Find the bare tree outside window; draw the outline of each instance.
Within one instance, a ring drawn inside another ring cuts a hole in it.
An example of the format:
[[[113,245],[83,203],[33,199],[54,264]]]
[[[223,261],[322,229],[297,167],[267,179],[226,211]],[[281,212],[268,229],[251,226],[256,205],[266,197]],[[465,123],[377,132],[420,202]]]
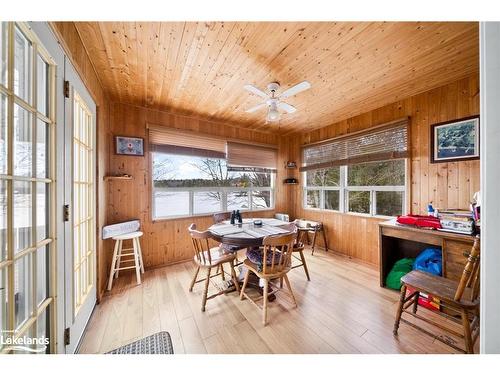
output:
[[[183,216],[190,207],[186,202],[181,210],[181,201],[192,199],[192,214],[200,214],[220,211],[225,206],[228,210],[237,209],[263,209],[272,207],[273,174],[248,171],[231,171],[225,159],[175,155],[159,154],[153,156],[153,179],[155,199],[155,215],[160,216],[164,211],[182,212]],[[192,190],[191,196],[186,195],[183,191]]]

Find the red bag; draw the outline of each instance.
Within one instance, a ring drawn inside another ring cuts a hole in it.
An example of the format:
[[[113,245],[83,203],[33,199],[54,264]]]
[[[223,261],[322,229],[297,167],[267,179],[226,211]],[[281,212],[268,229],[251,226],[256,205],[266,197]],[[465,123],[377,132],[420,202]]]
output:
[[[425,228],[440,229],[442,228],[439,219],[433,216],[411,215],[403,215],[397,217],[396,221],[400,224],[409,225],[413,225],[419,227]]]

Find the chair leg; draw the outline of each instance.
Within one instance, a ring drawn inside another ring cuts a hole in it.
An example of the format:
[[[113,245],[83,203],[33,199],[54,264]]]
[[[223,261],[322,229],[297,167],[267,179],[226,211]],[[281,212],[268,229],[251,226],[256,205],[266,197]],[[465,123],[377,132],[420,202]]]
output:
[[[283,277],[284,280],[288,288],[294,304],[295,306],[296,307],[297,307],[297,303],[293,292],[287,275],[285,274]]]
[[[328,247],[326,235],[324,227],[324,225],[321,230],[324,242],[325,247],[325,251],[329,252],[328,251]]]
[[[263,279],[264,283],[263,296],[263,310],[262,321],[264,326],[268,325],[267,324],[267,316],[268,298],[269,280],[267,279]]]
[[[141,283],[141,270],[140,265],[138,248],[135,239],[133,239],[133,245],[134,257],[136,276],[136,280],[138,285],[142,284]]]
[[[404,305],[404,301],[406,296],[406,292],[407,288],[404,284],[401,289],[399,304],[397,312],[393,330],[393,335],[397,335],[398,333],[399,326]]]
[[[317,231],[315,228],[312,242],[312,256],[314,253],[315,247],[317,235]]]
[[[464,336],[466,352],[469,354],[473,354],[474,351],[473,346],[470,324],[467,311],[466,310],[462,310],[461,312],[463,329],[464,329]]]
[[[200,268],[198,265],[197,268],[195,272],[194,276],[190,285],[189,292],[192,292],[194,286],[196,282],[197,278]]]
[[[284,288],[283,287],[283,277],[280,277],[280,289]]]
[[[420,292],[416,292],[415,299],[413,303],[413,313],[417,313],[419,297],[420,297]]]
[[[247,269],[246,272],[244,279],[244,281],[242,287],[240,291],[240,300],[243,300],[245,296],[245,294],[244,296],[245,291],[248,281],[250,272],[251,271]]]
[[[310,281],[310,278],[306,262],[305,257],[303,253],[303,250],[300,250],[299,253],[304,270],[308,281]]]
[[[115,268],[117,269],[115,273],[115,278],[118,278],[119,274],[119,270],[121,263],[121,257],[123,245],[123,240],[118,240],[118,251],[116,260],[116,264]]]
[[[207,268],[207,274],[205,282],[205,286],[202,300],[202,304],[201,311],[204,312],[205,310],[206,303],[207,299],[208,291],[210,281],[211,267]]]
[[[142,254],[142,249],[140,243],[140,239],[138,238],[136,238],[137,245],[139,250],[139,256],[141,267],[141,273],[145,274],[144,273],[144,266]]]
[[[112,261],[111,264],[110,274],[108,283],[108,287],[107,290],[110,291],[112,287],[112,284],[114,276],[114,271],[117,258],[118,249],[118,245],[119,241],[116,241],[115,244]]]
[[[220,267],[221,277],[224,282],[225,280],[225,275],[223,265],[221,262]]]
[[[231,274],[233,282],[235,286],[236,291],[239,293],[240,291],[238,277],[237,279],[236,273],[234,267],[235,267],[235,263],[233,260],[231,263]]]

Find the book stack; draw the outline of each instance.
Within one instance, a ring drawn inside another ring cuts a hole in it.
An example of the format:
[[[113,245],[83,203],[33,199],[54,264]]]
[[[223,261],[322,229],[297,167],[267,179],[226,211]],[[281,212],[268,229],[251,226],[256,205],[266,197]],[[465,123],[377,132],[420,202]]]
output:
[[[474,215],[472,211],[464,210],[445,210],[443,211],[439,211],[438,217],[439,217],[442,228],[438,230],[440,230],[457,233],[470,235],[474,233],[475,226],[474,223]]]

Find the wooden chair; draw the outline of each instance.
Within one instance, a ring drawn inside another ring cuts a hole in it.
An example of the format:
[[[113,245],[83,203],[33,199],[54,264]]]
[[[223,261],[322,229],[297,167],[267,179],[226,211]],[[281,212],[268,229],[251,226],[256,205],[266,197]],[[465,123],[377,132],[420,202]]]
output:
[[[293,250],[293,245],[297,235],[295,225],[291,224],[290,228],[294,233],[278,236],[268,236],[263,239],[263,246],[260,251],[262,252],[261,262],[255,263],[248,259],[244,260],[244,265],[247,269],[240,295],[240,299],[248,298],[252,303],[262,310],[262,323],[267,326],[267,318],[268,296],[281,291],[286,292],[293,302],[296,308],[297,304],[287,274],[291,268],[291,258]],[[250,298],[245,291],[249,278],[250,272],[254,273],[258,278],[263,280],[264,287],[262,296],[255,299]],[[284,280],[288,289],[288,293],[280,286],[273,284],[273,280]],[[262,306],[258,304],[259,299],[263,299]],[[273,291],[269,293],[269,286],[273,286]]]
[[[293,246],[293,250],[292,257],[300,263],[297,264],[292,266],[291,269],[300,268],[298,267],[303,267],[308,281],[310,281],[310,277],[307,266],[305,257],[303,253],[304,248],[304,244],[303,242],[299,242],[299,238],[298,237]],[[294,254],[298,253],[299,255],[298,257]]]
[[[463,353],[473,353],[474,344],[479,334],[479,269],[480,239],[477,235],[470,253],[466,255],[468,259],[459,282],[420,271],[412,271],[401,278],[402,284],[399,305],[394,326],[393,334],[397,335],[400,322],[404,322]],[[418,302],[421,293],[432,295],[440,301],[441,310],[434,312],[444,316],[462,326],[463,334],[423,316],[417,314]],[[455,341],[448,337],[441,335],[437,335],[403,318],[402,313],[408,314],[459,338],[464,340],[465,350],[455,345]],[[407,288],[415,291],[406,296]]]
[[[213,214],[213,220],[214,224],[217,224],[222,222],[226,220],[230,220],[231,214],[231,212],[219,212],[221,213],[217,213]]]
[[[296,219],[294,222],[299,229],[299,237],[298,241],[306,242],[311,245],[308,234],[310,233],[313,235],[312,244],[312,255],[314,255],[314,252],[318,233],[321,233],[324,241],[325,251],[328,251],[328,247],[326,235],[324,226],[321,222],[317,222],[309,220],[301,219]]]
[[[234,268],[234,263],[236,258],[235,253],[228,253],[219,247],[210,247],[209,241],[212,237],[209,231],[197,231],[194,222],[188,229],[192,239],[194,254],[194,261],[197,266],[193,279],[190,285],[189,291],[192,292],[195,283],[205,281],[205,286],[202,301],[201,311],[205,311],[206,301],[217,296],[227,292],[227,282],[224,286],[219,286],[220,291],[212,295],[208,296],[208,291],[210,279],[217,276],[221,276],[223,281],[225,280],[222,264],[229,263],[231,272],[231,277],[237,292],[239,293],[239,285]],[[197,281],[197,279],[200,269],[206,270],[206,278]],[[216,268],[215,274],[211,275],[212,268]]]
[[[239,261],[237,253],[240,249],[241,250],[245,249],[245,247],[234,245],[222,243],[218,245],[223,248],[226,251],[231,253],[235,253],[236,258],[235,261],[235,265],[238,266],[242,264],[244,262]],[[231,212],[220,212],[222,213],[217,213],[213,214],[213,220],[214,224],[217,224],[227,220],[230,220],[231,214]],[[222,264],[221,267],[222,271],[224,271]]]

